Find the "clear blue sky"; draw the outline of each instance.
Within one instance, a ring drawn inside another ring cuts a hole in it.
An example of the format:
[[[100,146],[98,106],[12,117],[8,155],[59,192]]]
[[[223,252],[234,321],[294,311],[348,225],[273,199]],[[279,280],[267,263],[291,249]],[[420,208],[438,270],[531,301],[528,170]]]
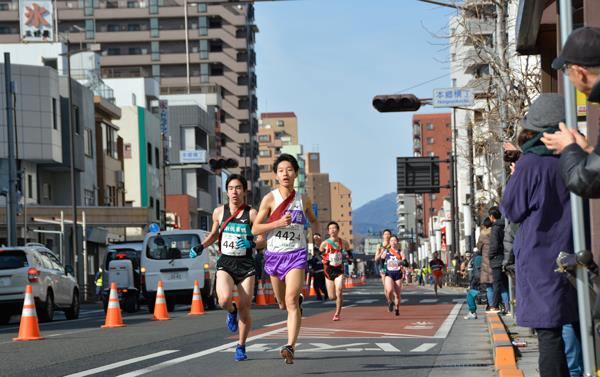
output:
[[[298,117],[300,143],[304,145],[305,152],[318,150],[321,154],[322,171],[330,173],[330,180],[341,182],[353,191],[353,209],[386,193],[396,191],[395,157],[412,155],[411,113],[382,114],[375,111],[370,103],[375,94],[397,93],[412,86],[449,73],[449,53],[447,40],[438,36],[446,35],[448,21],[454,10],[412,0],[298,0],[272,3],[257,3],[256,8],[256,23],[260,30],[256,38],[259,112],[294,111]],[[430,97],[433,88],[450,86],[450,75],[408,91],[423,98]],[[420,113],[436,112],[432,107],[421,108]]]

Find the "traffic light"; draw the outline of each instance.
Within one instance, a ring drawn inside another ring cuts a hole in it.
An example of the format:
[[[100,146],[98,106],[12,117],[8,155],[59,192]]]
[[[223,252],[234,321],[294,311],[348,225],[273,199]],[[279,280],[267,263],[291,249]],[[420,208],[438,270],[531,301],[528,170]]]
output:
[[[372,102],[375,109],[380,112],[397,112],[416,111],[421,107],[421,102],[415,95],[411,94],[399,94],[395,95],[379,95],[374,97]]]
[[[211,170],[216,171],[216,170],[220,170],[224,168],[235,168],[239,166],[238,161],[234,159],[230,158],[228,159],[224,159],[220,158],[222,159],[210,159],[209,163]]]

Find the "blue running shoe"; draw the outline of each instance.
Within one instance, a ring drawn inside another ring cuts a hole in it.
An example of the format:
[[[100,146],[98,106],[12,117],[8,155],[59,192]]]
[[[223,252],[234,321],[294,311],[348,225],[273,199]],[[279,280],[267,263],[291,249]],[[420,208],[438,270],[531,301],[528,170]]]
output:
[[[234,333],[238,331],[238,320],[237,316],[238,312],[237,307],[235,303],[233,303],[234,311],[227,314],[227,318],[226,322],[229,330],[230,330],[230,332]]]
[[[240,345],[238,344],[235,351],[235,360],[238,361],[242,361],[247,359],[247,355],[246,353],[245,346]]]

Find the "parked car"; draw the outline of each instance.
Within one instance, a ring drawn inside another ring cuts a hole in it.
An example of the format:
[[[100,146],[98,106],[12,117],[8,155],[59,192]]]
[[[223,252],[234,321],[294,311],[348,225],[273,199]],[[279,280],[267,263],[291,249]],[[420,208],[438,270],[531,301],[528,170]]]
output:
[[[143,242],[129,242],[131,243],[113,244],[109,245],[103,266],[104,266],[101,292],[104,310],[107,309],[111,283],[115,281],[122,308],[127,312],[132,313],[138,311],[141,301],[141,280],[140,261]]]
[[[36,306],[37,314],[40,320],[48,322],[53,320],[55,310],[63,310],[67,319],[75,319],[79,317],[80,305],[80,291],[71,266],[64,267],[54,253],[43,245],[30,243],[25,246],[15,247],[0,247],[0,324],[8,323],[12,315],[21,313],[25,294],[26,286],[31,284]]]
[[[215,305],[215,279],[216,249],[213,245],[207,248],[196,258],[189,258],[190,251],[195,247],[207,236],[207,232],[200,230],[175,230],[147,234],[144,240],[141,260],[142,284],[143,294],[147,301],[149,311],[153,312],[155,302],[158,280],[163,281],[168,310],[173,311],[176,304],[191,305],[194,281],[198,280],[203,302],[208,309],[213,309]]]

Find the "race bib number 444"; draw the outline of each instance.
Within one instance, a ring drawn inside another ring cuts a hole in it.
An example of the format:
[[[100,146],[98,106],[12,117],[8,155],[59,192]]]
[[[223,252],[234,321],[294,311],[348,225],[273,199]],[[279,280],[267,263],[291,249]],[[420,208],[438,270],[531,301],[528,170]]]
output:
[[[224,233],[221,240],[221,250],[222,254],[233,256],[242,256],[246,254],[247,250],[245,249],[240,249],[236,247],[236,243],[241,237],[237,235],[232,234]]]

